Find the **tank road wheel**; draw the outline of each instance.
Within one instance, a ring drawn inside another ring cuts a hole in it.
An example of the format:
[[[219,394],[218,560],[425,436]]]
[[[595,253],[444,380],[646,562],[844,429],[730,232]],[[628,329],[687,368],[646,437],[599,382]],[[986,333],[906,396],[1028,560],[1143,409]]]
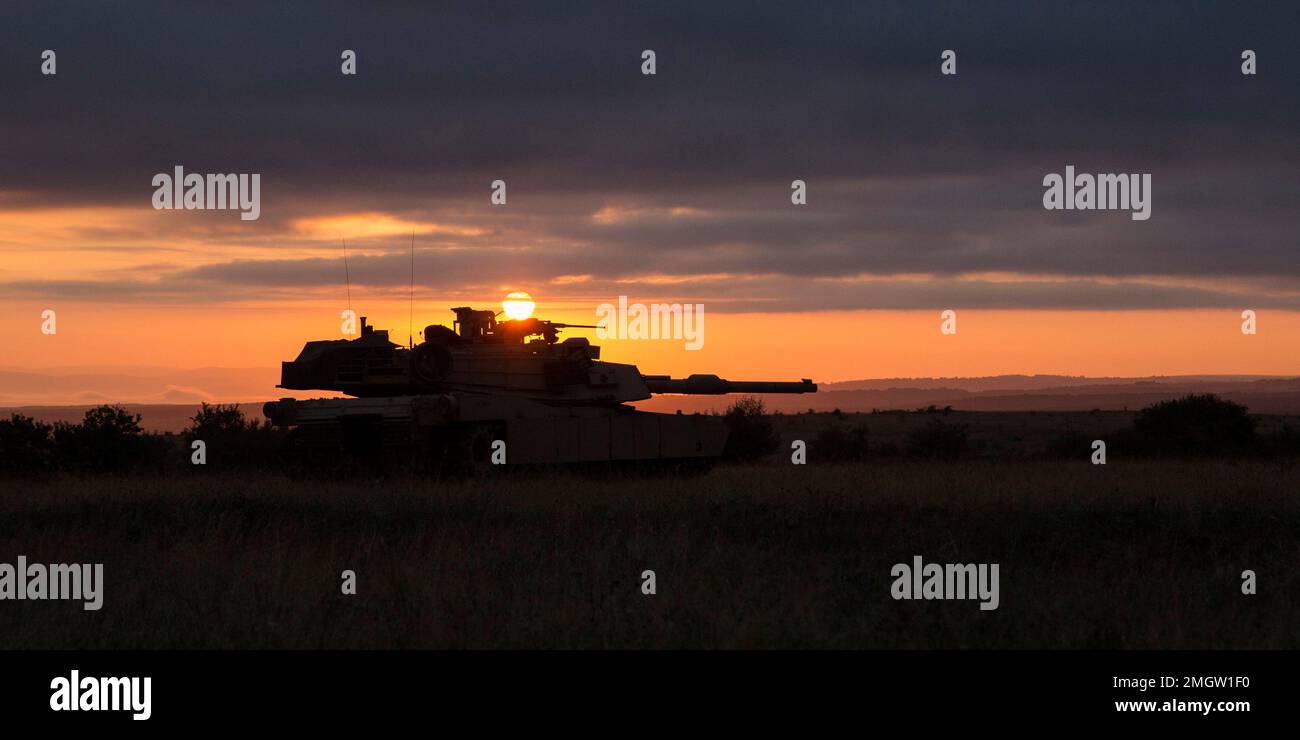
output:
[[[450,474],[471,476],[497,472],[507,466],[492,464],[493,442],[505,439],[504,429],[494,424],[464,424],[437,429],[431,437],[431,457],[437,467]]]
[[[410,363],[410,376],[412,385],[418,388],[427,388],[435,386],[451,372],[452,356],[450,351],[444,344],[425,342],[414,349],[411,354]]]

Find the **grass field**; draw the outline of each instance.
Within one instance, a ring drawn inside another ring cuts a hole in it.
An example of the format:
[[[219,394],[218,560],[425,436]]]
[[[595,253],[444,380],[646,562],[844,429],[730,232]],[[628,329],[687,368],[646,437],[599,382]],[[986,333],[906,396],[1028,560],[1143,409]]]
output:
[[[103,562],[106,585],[102,611],[83,611],[79,602],[6,602],[0,605],[0,648],[822,647],[826,648],[1300,648],[1300,467],[1267,462],[1132,462],[968,461],[947,463],[898,460],[878,463],[722,466],[698,477],[590,477],[560,473],[489,476],[469,480],[303,481],[274,476],[228,476],[210,470],[169,479],[98,477],[0,481],[0,562]],[[920,554],[928,561],[1000,563],[1000,609],[980,612],[976,601],[893,601],[890,567]],[[1240,574],[1246,568],[1258,573],[1258,594],[1242,595]],[[358,594],[340,593],[340,572],[356,570]],[[655,570],[658,594],[642,595],[640,573]]]

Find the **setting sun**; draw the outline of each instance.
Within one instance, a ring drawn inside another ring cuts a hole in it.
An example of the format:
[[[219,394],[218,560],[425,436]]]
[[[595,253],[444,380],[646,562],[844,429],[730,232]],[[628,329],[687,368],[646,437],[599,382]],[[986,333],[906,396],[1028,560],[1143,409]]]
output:
[[[535,303],[529,293],[524,291],[513,291],[507,295],[502,304],[504,311],[511,320],[519,320],[529,318],[535,309]]]

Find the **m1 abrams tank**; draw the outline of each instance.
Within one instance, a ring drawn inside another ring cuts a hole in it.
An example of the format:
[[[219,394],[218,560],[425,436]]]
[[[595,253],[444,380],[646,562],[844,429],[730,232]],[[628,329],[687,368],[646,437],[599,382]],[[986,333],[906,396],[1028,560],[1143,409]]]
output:
[[[282,363],[281,389],[337,391],[352,397],[305,400],[286,398],[264,404],[264,413],[275,426],[294,428],[301,445],[377,457],[394,450],[410,451],[416,458],[457,467],[479,467],[504,461],[510,465],[656,461],[707,465],[722,454],[727,438],[727,427],[716,416],[651,413],[627,404],[659,394],[815,393],[817,386],[807,379],[796,382],[738,382],[704,374],[679,379],[640,373],[636,366],[600,361],[600,349],[584,338],[559,338],[560,330],[578,327],[532,317],[498,321],[495,311],[458,307],[452,328],[434,324],[423,329],[423,341],[408,349],[389,340],[388,331],[372,328],[362,316],[359,338],[308,342],[295,360]]]

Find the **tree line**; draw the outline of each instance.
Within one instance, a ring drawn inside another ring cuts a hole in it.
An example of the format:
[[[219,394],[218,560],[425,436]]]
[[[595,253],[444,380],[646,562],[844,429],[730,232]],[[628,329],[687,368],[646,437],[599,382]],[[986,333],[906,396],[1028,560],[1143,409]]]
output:
[[[140,425],[141,417],[116,404],[89,408],[80,423],[46,423],[18,413],[0,421],[0,473],[27,474],[53,473],[108,474],[141,471],[162,473],[179,469],[286,469],[296,462],[289,434],[265,421],[247,418],[237,405],[203,404],[180,434],[147,432]],[[1158,403],[1138,411],[1131,426],[1102,436],[1112,454],[1130,458],[1187,457],[1300,457],[1300,429],[1285,423],[1267,433],[1259,432],[1256,418],[1243,406],[1206,393]],[[888,459],[954,460],[986,457],[966,425],[950,420],[951,409],[917,409],[926,418],[901,440],[872,440],[869,422],[850,422],[847,414],[832,412],[808,444],[810,461],[843,462]],[[720,416],[730,431],[724,459],[741,463],[782,455],[776,425],[781,415],[768,413],[759,398],[741,398]],[[1065,430],[1046,440],[1038,457],[1054,459],[1087,459],[1091,436]]]

